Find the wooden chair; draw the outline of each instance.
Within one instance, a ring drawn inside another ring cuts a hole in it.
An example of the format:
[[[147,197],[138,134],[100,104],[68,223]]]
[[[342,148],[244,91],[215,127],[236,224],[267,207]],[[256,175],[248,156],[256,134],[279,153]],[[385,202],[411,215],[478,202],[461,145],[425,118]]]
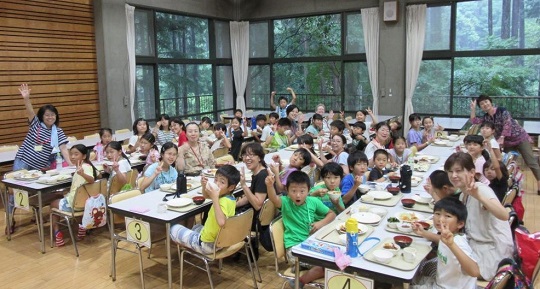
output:
[[[226,114],[222,114],[221,116],[220,114],[220,119],[221,123],[226,124],[228,124],[230,121],[230,119],[228,119],[224,118],[228,115]]]
[[[505,195],[502,201],[502,204],[503,206],[510,205],[512,204],[518,193],[519,188],[515,186],[513,186]]]
[[[51,248],[54,247],[54,233],[53,214],[63,219],[58,222],[58,224],[68,227],[70,235],[75,251],[76,256],[79,257],[79,254],[75,236],[72,227],[72,221],[75,222],[78,218],[82,218],[86,202],[88,198],[97,196],[106,192],[106,180],[98,180],[93,183],[80,186],[76,191],[73,202],[73,210],[70,212],[62,210],[58,208],[52,208],[50,212],[50,218],[51,222],[50,229],[50,240]]]
[[[234,164],[234,158],[229,154],[228,154],[221,157],[215,159],[215,162],[217,166],[222,165],[233,162]]]
[[[276,274],[280,277],[285,279],[281,287],[283,289],[289,280],[295,280],[295,274],[290,265],[285,261],[287,260],[286,251],[284,243],[284,227],[282,218],[278,217],[271,222],[270,227],[270,232],[272,243],[275,264]],[[304,285],[321,288],[324,288],[324,283],[314,282]],[[281,267],[285,267],[287,269],[281,269]]]
[[[226,147],[221,147],[223,148],[219,148],[213,151],[212,153],[214,157],[214,159],[216,159],[223,156],[227,155],[229,153],[229,149]]]
[[[99,138],[99,134],[97,133],[93,133],[95,134],[92,134],[84,136],[84,139],[97,138]]]
[[[130,132],[130,129],[126,128],[122,129],[119,129],[114,132],[114,134],[119,134],[126,133]]]
[[[70,136],[68,137],[67,138],[68,142],[73,142],[77,141],[77,138],[74,136]]]
[[[478,124],[473,124],[468,130],[466,135],[478,135],[478,134],[480,130],[480,125]]]
[[[142,176],[138,178],[137,181],[136,188],[140,189],[141,185],[145,178],[145,176]]]
[[[219,272],[222,268],[222,264],[221,260],[226,257],[233,255],[245,246],[245,251],[246,255],[251,254],[252,257],[253,253],[250,240],[251,239],[250,234],[251,225],[254,213],[252,209],[250,209],[245,212],[228,218],[223,226],[219,231],[215,241],[214,251],[210,254],[206,255],[196,252],[189,248],[183,247],[177,244],[178,253],[180,261],[180,288],[183,288],[183,267],[185,262],[207,272],[210,284],[210,288],[215,288],[212,281],[211,272],[209,266],[209,262],[219,260]],[[187,261],[184,257],[185,253],[201,259],[205,264],[206,269]],[[257,284],[250,259],[248,258],[249,267],[251,272],[254,288],[257,288]]]
[[[130,184],[132,188],[136,188],[136,179],[139,173],[135,170],[133,169],[125,173],[126,175],[127,182],[125,183],[119,183],[118,179],[116,174],[112,179],[108,190],[107,197],[109,197],[121,191],[122,187],[127,184]]]

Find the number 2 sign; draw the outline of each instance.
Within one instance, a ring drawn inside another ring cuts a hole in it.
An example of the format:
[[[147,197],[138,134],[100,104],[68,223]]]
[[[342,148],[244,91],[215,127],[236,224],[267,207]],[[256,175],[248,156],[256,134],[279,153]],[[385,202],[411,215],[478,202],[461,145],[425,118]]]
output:
[[[20,208],[29,211],[29,199],[28,192],[23,190],[19,190],[18,189],[14,190],[14,205],[16,208]]]
[[[374,289],[374,280],[365,278],[358,276],[356,276],[338,271],[329,269],[325,269],[325,288],[332,289]]]
[[[125,217],[126,230],[127,234],[127,240],[137,243],[148,248],[151,248],[150,225],[149,223],[136,219]]]

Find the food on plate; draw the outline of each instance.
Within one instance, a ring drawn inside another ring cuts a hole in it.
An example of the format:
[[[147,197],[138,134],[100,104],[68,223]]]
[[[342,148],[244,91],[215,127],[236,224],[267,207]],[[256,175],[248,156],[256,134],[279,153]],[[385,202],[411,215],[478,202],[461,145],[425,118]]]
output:
[[[388,223],[399,223],[400,221],[398,218],[394,217],[389,217],[387,220]]]
[[[430,164],[429,162],[419,162],[415,164],[414,165],[414,170],[421,172],[425,172],[429,170]]]
[[[384,242],[383,248],[386,249],[397,249],[399,248],[396,244],[389,242],[385,243]]]
[[[402,212],[401,214],[400,212],[398,219],[399,219],[404,222],[415,222],[420,220],[420,219],[419,215],[414,212]]]

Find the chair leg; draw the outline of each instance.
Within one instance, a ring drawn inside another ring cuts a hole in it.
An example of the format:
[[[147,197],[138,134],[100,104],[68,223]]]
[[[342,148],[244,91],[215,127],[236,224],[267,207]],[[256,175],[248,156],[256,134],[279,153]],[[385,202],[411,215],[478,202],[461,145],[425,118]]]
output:
[[[111,268],[110,277],[112,278],[112,282],[116,280],[116,267],[115,260],[117,252],[118,242],[118,240],[114,239],[112,240],[111,257]]]
[[[203,259],[204,262],[206,267],[207,273],[209,279],[210,287],[212,289],[214,289],[214,287],[211,275],[210,267],[208,261],[205,259]],[[222,259],[220,259],[219,262],[221,264]]]
[[[184,252],[182,251],[181,253],[180,247],[181,246],[177,245],[177,250],[179,258],[180,266],[180,275],[179,282],[180,288],[183,288],[183,268],[184,264],[183,260],[184,256]]]
[[[71,226],[71,222],[69,217],[64,216],[64,219],[68,228],[70,235],[75,251],[76,257],[79,257],[78,249],[77,246],[76,239],[73,233],[73,230]]]
[[[218,274],[222,274],[221,273],[223,267],[223,264],[222,259],[219,259],[218,262]]]
[[[248,265],[251,273],[252,279],[254,286],[254,288],[257,288],[257,283],[254,272],[251,262],[250,258],[248,257]],[[248,238],[248,242],[245,247],[246,255],[246,256],[249,256],[249,254],[251,251],[251,256],[254,257],[254,254],[252,249],[249,243],[249,239]],[[254,263],[255,261],[255,266],[257,269],[258,272],[258,267],[256,262],[254,258],[253,259]],[[249,250],[250,252],[248,252],[248,248],[249,246]]]
[[[251,245],[251,242],[246,242],[246,252],[247,250],[247,246],[249,246],[249,252],[251,253],[252,259],[254,262],[255,268],[257,272],[258,276],[258,280],[256,280],[260,283],[262,283],[262,279],[259,268],[258,269],[258,264],[255,258],[255,256],[253,248]],[[249,257],[248,260],[249,262]]]
[[[53,238],[54,234],[54,227],[53,214],[51,211],[50,216],[50,247],[53,248],[55,243],[54,242]]]
[[[138,251],[139,259],[139,265],[142,288],[144,289],[145,288],[143,263],[143,259],[142,255],[141,246],[137,244],[136,246]]]
[[[43,232],[41,232],[41,226],[39,226],[39,217],[37,208],[33,207],[34,214],[36,219],[36,224],[38,228],[38,237],[40,242],[43,242],[44,240]]]

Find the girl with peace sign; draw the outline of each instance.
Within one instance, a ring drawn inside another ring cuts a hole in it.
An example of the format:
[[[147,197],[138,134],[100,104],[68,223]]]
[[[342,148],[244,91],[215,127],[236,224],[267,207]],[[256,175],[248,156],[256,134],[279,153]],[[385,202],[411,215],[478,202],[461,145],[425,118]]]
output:
[[[144,179],[140,185],[140,189],[146,193],[159,188],[163,184],[168,184],[176,182],[178,175],[177,170],[173,167],[177,157],[178,153],[178,147],[171,142],[166,142],[161,148],[160,156],[161,160],[152,164],[145,170],[144,175]]]

